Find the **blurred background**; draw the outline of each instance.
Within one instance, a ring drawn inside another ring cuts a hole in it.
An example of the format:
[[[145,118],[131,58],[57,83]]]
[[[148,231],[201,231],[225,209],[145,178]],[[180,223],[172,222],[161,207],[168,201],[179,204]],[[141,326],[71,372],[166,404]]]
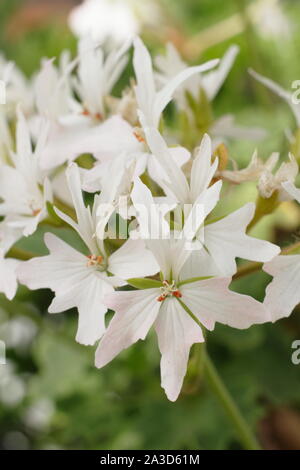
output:
[[[0,365],[0,449],[238,449],[239,445],[230,425],[201,377],[196,347],[192,350],[190,366],[181,396],[175,404],[168,402],[160,386],[159,369],[159,355],[154,334],[123,353],[102,371],[94,369],[94,348],[79,346],[74,340],[77,318],[75,311],[49,316],[47,310],[52,294],[48,290],[31,292],[21,287],[15,300],[10,302],[0,295],[0,338],[7,344],[7,365]],[[38,68],[42,57],[55,57],[66,47],[76,54],[77,37],[89,31],[101,41],[108,39],[120,42],[130,35],[141,34],[152,53],[163,53],[166,41],[173,42],[186,62],[194,64],[223,55],[230,44],[239,44],[240,52],[225,84],[213,104],[214,117],[233,112],[239,125],[261,127],[267,130],[266,137],[258,142],[239,140],[228,143],[229,155],[242,166],[247,164],[255,147],[263,159],[273,151],[280,151],[285,158],[290,147],[287,135],[296,130],[294,118],[287,105],[251,78],[247,70],[249,66],[291,90],[293,80],[300,79],[300,4],[298,0],[213,0],[89,0],[84,2],[68,0],[0,0],[0,52],[9,60],[13,60],[28,77]],[[255,326],[246,331],[238,331],[220,325],[208,337],[208,348],[222,376],[246,417],[258,434],[264,449],[300,449],[300,367],[291,363],[292,342],[300,337],[300,308],[289,317],[273,325]],[[294,203],[285,203],[276,212],[258,225],[253,234],[266,236],[283,246],[294,242],[299,225],[299,213]],[[234,283],[233,288],[262,300],[268,277],[263,273],[249,276]],[[223,214],[256,197],[255,186],[248,184],[230,193],[219,210]],[[37,254],[45,253],[41,237],[47,228],[43,227],[25,242],[26,248]],[[61,237],[70,237],[65,228],[56,231]]]

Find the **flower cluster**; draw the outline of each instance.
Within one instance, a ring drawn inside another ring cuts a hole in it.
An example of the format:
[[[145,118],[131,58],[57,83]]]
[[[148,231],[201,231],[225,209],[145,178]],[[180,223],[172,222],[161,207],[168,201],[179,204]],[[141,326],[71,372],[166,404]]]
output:
[[[57,313],[75,307],[78,311],[77,341],[85,345],[94,345],[99,339],[95,359],[96,367],[103,367],[124,349],[147,335],[150,328],[154,325],[161,354],[161,381],[169,400],[177,400],[186,371],[191,345],[205,341],[205,331],[214,329],[216,321],[238,329],[276,320],[289,314],[299,301],[300,255],[279,255],[281,249],[270,242],[249,236],[246,229],[261,215],[261,201],[272,201],[272,209],[284,199],[296,199],[300,204],[300,190],[295,187],[298,166],[293,156],[274,173],[279,154],[273,154],[265,163],[255,155],[246,169],[230,168],[224,143],[229,138],[259,138],[265,134],[261,129],[246,129],[236,124],[230,115],[213,120],[207,111],[233,65],[238,49],[233,45],[221,60],[215,59],[198,66],[188,68],[172,45],[168,45],[166,55],[157,57],[153,65],[149,52],[138,37],[133,40],[133,66],[135,75],[118,98],[112,94],[128,62],[132,44],[126,41],[120,48],[106,51],[89,36],[79,40],[78,55],[72,60],[68,51],[62,54],[57,66],[54,60],[43,59],[40,70],[29,81],[14,64],[1,60],[0,75],[6,83],[7,103],[0,108],[0,216],[0,289],[10,300],[14,297],[19,282],[31,289],[49,288],[55,293],[48,312]],[[249,296],[236,293],[228,287],[237,271],[236,258],[264,263],[264,270],[274,277],[267,289],[265,301],[261,303]],[[49,255],[18,260],[15,243],[37,231],[39,224],[71,227],[78,235],[86,248],[80,251],[53,233],[46,233],[45,240]],[[217,219],[212,214],[222,196],[222,182],[238,184],[248,181],[257,181],[259,196],[257,208],[251,201],[232,213]],[[164,110],[172,100],[175,114],[181,117],[189,133],[181,141],[168,123],[168,114]],[[114,312],[108,325],[105,317],[109,308]]]

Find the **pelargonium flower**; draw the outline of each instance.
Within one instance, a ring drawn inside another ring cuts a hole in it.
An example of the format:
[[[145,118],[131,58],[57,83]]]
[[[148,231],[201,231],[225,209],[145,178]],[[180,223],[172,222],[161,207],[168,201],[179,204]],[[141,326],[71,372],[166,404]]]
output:
[[[255,151],[249,164],[246,168],[239,170],[225,170],[220,172],[220,176],[225,179],[234,183],[239,183],[249,181],[256,181],[259,194],[264,198],[270,198],[277,190],[280,201],[290,198],[284,188],[283,183],[289,182],[293,183],[298,174],[299,168],[294,156],[290,153],[288,162],[283,162],[278,169],[274,172],[280,156],[278,152],[272,153],[270,157],[264,163],[257,155],[257,151]]]
[[[193,161],[189,180],[172,159],[164,140],[156,129],[144,127],[145,133],[148,145],[168,176],[168,180],[160,183],[170,200],[182,204],[197,205],[202,204],[204,208],[205,219],[216,206],[219,199],[222,184],[221,180],[211,184],[218,165],[217,158],[212,164],[212,148],[209,136],[205,135]],[[268,261],[275,257],[280,251],[279,247],[267,241],[259,240],[245,234],[248,225],[254,216],[255,206],[252,202],[243,207],[220,220],[203,225],[198,234],[204,248],[212,259],[208,262],[212,268],[214,264],[214,274],[233,275],[236,270],[235,258],[239,257],[255,261]],[[201,266],[199,255],[196,250],[190,261],[196,268]],[[197,258],[200,263],[194,263],[193,256]],[[203,261],[202,255],[207,258],[206,253],[200,255]]]
[[[94,344],[105,331],[104,317],[107,310],[103,300],[105,294],[113,292],[114,287],[125,285],[126,278],[157,274],[158,266],[150,251],[146,249],[143,240],[135,242],[131,240],[126,241],[122,247],[110,255],[106,251],[103,238],[96,237],[98,199],[96,195],[92,210],[84,205],[81,189],[79,170],[76,165],[72,163],[67,172],[67,177],[77,217],[77,223],[68,216],[57,210],[59,216],[75,229],[89,250],[88,256],[79,252],[54,235],[49,233],[45,235],[45,243],[51,254],[46,256],[34,258],[22,264],[18,271],[19,280],[31,289],[49,288],[55,292],[55,296],[49,308],[49,313],[57,313],[74,307],[78,308],[79,318],[76,340],[85,345]],[[106,223],[101,224],[104,230]]]
[[[49,180],[43,174],[40,167],[40,158],[44,148],[48,133],[48,127],[46,122],[44,122],[39,134],[35,149],[32,148],[31,137],[26,120],[20,108],[19,107],[17,112],[18,118],[16,132],[16,152],[11,151],[10,154],[13,166],[6,164],[0,167],[0,195],[3,200],[0,204],[0,215],[6,216],[5,222],[8,226],[16,229],[16,240],[22,235],[26,236],[30,235],[36,230],[38,223],[46,217],[47,213],[46,202],[52,200],[52,192]]]
[[[133,62],[137,83],[135,90],[138,107],[145,117],[146,122],[148,126],[158,127],[160,117],[162,112],[171,100],[176,89],[186,80],[193,75],[207,71],[213,68],[218,64],[219,60],[217,59],[209,61],[199,66],[185,68],[169,80],[158,92],[155,85],[155,79],[150,54],[140,39],[137,37],[134,42],[134,53]]]
[[[105,304],[116,312],[97,348],[95,363],[97,367],[103,367],[122,351],[140,339],[144,339],[153,325],[155,329],[161,354],[161,384],[171,402],[176,400],[180,392],[186,371],[190,348],[195,343],[200,343],[204,341],[203,329],[213,330],[216,322],[224,323],[236,328],[247,328],[253,324],[266,322],[270,320],[270,315],[261,303],[248,296],[240,295],[229,290],[230,278],[192,279],[182,278],[181,274],[182,268],[190,253],[186,247],[186,241],[183,235],[179,240],[168,239],[160,240],[147,240],[147,245],[153,253],[160,267],[162,281],[148,280],[148,288],[135,291],[115,292],[105,297]],[[137,181],[133,198],[135,204],[142,203],[148,208],[152,198],[151,193],[145,185]],[[158,211],[152,210],[152,224],[161,225],[161,217]],[[144,225],[144,219],[138,216],[138,220]],[[168,231],[167,225],[163,223],[164,231]]]

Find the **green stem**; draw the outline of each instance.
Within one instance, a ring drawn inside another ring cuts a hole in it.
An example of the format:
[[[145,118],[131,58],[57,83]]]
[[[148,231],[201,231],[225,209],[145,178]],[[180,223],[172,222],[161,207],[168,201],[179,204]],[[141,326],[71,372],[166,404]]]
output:
[[[261,449],[259,444],[236,405],[219,375],[214,365],[207,354],[204,363],[204,373],[212,389],[230,420],[235,428],[237,437],[240,441],[245,449],[250,450],[259,450]]]

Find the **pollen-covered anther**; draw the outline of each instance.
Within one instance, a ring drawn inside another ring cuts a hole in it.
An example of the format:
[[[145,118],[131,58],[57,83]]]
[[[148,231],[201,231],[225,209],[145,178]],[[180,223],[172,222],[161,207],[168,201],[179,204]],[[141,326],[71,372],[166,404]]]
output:
[[[157,299],[157,301],[161,302],[165,300],[168,296],[173,296],[177,298],[181,298],[182,296],[181,292],[180,292],[175,284],[175,281],[172,281],[172,283],[167,282],[166,280],[162,282],[162,287],[160,287],[161,294]]]
[[[103,257],[99,255],[88,255],[88,259],[87,266],[96,266],[101,265],[101,264],[103,261]]]
[[[178,290],[174,291],[173,290],[172,295],[175,297],[180,298],[182,297],[182,293]]]
[[[144,133],[142,129],[138,127],[135,127],[133,131],[133,134],[140,143],[145,143],[145,137]]]

